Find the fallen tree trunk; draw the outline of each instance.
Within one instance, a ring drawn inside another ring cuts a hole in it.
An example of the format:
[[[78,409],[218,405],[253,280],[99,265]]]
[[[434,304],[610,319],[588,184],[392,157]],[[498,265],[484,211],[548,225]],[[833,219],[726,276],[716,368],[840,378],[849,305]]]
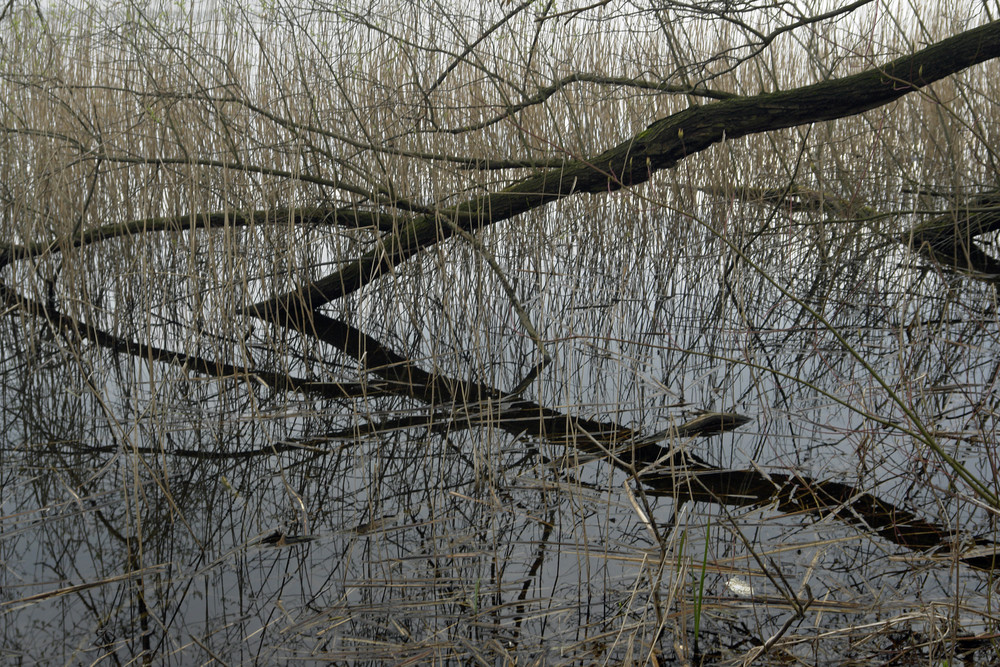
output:
[[[451,237],[455,232],[445,219],[466,231],[474,231],[576,193],[599,193],[644,183],[658,170],[666,169],[720,141],[817,122],[843,118],[877,108],[950,75],[1000,56],[1000,20],[938,42],[920,51],[854,75],[789,90],[724,100],[701,106],[695,106],[652,123],[646,130],[598,155],[568,162],[563,166],[523,179],[500,191],[478,197],[451,208],[401,221],[398,231],[382,238],[371,251],[322,279],[248,307],[245,313],[286,327],[301,328],[307,325],[309,312],[364,287],[423,250]]]

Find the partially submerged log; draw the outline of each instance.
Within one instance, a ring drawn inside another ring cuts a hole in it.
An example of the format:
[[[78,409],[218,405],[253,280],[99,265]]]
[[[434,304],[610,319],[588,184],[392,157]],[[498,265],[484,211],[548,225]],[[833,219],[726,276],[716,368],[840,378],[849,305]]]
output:
[[[941,215],[916,225],[898,240],[907,244],[934,263],[947,269],[983,280],[1000,281],[1000,261],[984,251],[977,243],[984,234],[1000,231],[1000,191],[987,191],[968,200],[964,205],[958,206]]]

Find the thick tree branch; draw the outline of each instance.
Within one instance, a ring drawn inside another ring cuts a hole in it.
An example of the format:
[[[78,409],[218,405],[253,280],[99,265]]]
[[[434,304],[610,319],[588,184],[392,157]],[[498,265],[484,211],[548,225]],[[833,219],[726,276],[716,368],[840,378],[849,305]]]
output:
[[[502,191],[479,197],[436,214],[420,216],[367,254],[316,283],[249,307],[247,313],[283,325],[297,326],[305,322],[307,312],[360,289],[428,247],[450,237],[455,232],[438,218],[448,218],[470,232],[578,192],[598,193],[646,182],[656,171],[671,168],[681,160],[726,139],[851,116],[879,107],[922,87],[974,65],[1000,56],[1000,22],[992,22],[862,73],[799,88],[692,107],[651,124],[644,132],[592,158],[568,162],[564,168],[549,170],[522,180]]]
[[[391,216],[349,207],[285,207],[252,211],[233,210],[204,213],[193,213],[176,216],[147,218],[104,225],[61,238],[28,244],[13,244],[0,242],[0,269],[11,262],[80,247],[116,238],[134,238],[142,234],[158,232],[183,232],[195,230],[285,223],[291,221],[301,225],[337,225],[349,228],[370,227],[385,232],[393,229],[394,223]]]

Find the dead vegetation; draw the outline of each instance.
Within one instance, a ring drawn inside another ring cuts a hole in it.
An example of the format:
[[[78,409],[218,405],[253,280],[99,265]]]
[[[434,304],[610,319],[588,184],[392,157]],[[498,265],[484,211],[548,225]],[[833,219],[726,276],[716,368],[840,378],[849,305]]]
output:
[[[14,663],[269,663],[284,660],[381,664],[706,664],[987,662],[994,658],[997,345],[997,26],[985,6],[958,3],[921,16],[893,3],[859,2],[842,8],[749,2],[635,8],[625,3],[361,6],[316,4],[49,6],[10,2],[0,15],[0,312],[1,658]]]

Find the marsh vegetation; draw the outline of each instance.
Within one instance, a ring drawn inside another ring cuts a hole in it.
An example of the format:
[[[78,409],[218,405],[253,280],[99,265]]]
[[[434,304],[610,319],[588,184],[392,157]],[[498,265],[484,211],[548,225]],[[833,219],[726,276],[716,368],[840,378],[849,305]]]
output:
[[[5,664],[273,664],[284,660],[368,664],[951,664],[995,661],[1000,351],[997,293],[1000,8],[989,3],[800,2],[360,3],[36,3],[11,1],[0,12],[0,632]]]

